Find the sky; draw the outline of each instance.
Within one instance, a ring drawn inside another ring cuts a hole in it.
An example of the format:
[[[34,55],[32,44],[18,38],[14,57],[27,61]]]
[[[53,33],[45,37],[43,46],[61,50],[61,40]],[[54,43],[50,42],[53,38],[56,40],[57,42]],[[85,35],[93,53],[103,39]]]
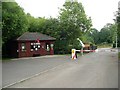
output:
[[[95,29],[99,30],[104,27],[107,23],[114,23],[113,19],[115,19],[114,13],[118,10],[118,4],[119,0],[79,0],[77,1],[82,3],[85,10],[87,16],[92,18],[92,19],[93,28],[97,28]],[[24,9],[25,13],[30,13],[32,16],[37,17],[44,17],[49,18],[50,16],[54,18],[58,17],[60,9],[58,8],[62,8],[63,4],[64,4],[65,0],[14,0]]]

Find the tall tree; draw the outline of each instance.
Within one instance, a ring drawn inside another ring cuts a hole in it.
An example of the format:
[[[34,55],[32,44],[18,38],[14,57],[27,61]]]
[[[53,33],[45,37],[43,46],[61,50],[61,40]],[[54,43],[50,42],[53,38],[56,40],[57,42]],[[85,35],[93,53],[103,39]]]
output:
[[[93,39],[95,44],[107,43],[111,43],[115,42],[116,38],[115,40],[115,36],[116,32],[115,34],[116,30],[116,24],[107,23],[103,28],[99,31],[95,29],[92,29],[90,34]]]
[[[15,2],[2,2],[2,33],[3,49],[3,55],[5,52],[6,54],[8,50],[9,52],[9,48],[10,44],[9,44],[12,40],[17,38],[19,36],[24,32],[26,32],[28,28],[28,21],[26,15],[21,7]]]
[[[44,24],[45,24],[46,20],[45,18],[40,18],[42,17],[35,18],[28,13],[27,12],[27,17],[29,25],[28,30],[28,31],[33,32],[42,32]]]
[[[100,41],[99,31],[96,29],[94,27],[91,31],[91,35],[93,39],[95,44],[98,44]]]
[[[100,37],[102,43],[103,42],[111,43],[115,42],[116,38],[115,40],[116,32],[116,24],[113,24],[109,23],[107,24],[101,29],[100,33],[101,39]]]
[[[94,44],[98,44],[99,42],[99,37],[100,39],[99,35],[99,31],[95,28],[92,28],[91,31],[86,34],[86,42],[90,42]]]
[[[120,6],[117,7],[119,7],[118,10],[116,18],[117,20],[117,31],[118,41],[118,45],[120,48]]]
[[[2,23],[3,27],[2,30],[3,38],[3,42],[6,42],[11,39],[15,38],[20,35],[24,32],[27,31],[28,25],[27,17],[26,16],[22,8],[19,6],[18,5],[16,2],[2,2],[2,17],[3,15],[2,19]]]
[[[61,27],[60,36],[60,42],[64,44],[62,45],[67,49],[68,47],[68,51],[69,49],[70,51],[69,46],[73,46],[74,48],[78,46],[79,44],[76,45],[75,43],[79,42],[77,40],[77,38],[81,38],[82,40],[82,36],[91,29],[92,24],[91,23],[91,19],[87,17],[86,13],[85,15],[84,6],[83,8],[82,3],[77,2],[77,1],[75,2],[71,0],[72,1],[68,1],[64,3],[63,8],[60,9],[60,14],[59,18]]]
[[[48,20],[47,18],[43,26],[42,27],[42,33],[44,33],[48,35],[52,36],[56,38],[59,38],[59,34],[58,31],[59,33],[59,28],[60,24],[58,20],[59,19],[53,18],[50,17]]]

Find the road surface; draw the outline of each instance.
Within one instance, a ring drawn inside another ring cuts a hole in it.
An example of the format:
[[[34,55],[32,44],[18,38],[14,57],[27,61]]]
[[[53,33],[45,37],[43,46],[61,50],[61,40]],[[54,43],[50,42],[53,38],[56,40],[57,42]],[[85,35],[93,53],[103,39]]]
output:
[[[64,63],[69,62],[70,62],[70,57],[68,56],[61,56],[63,55],[59,56],[56,55],[52,56],[44,56],[40,57],[26,58],[15,59],[11,61],[6,61],[2,62],[2,86],[5,87],[9,85],[14,83],[23,79],[25,79],[41,72],[48,70]]]
[[[58,58],[56,57],[52,57],[51,60],[54,59],[51,63],[49,62],[43,65],[44,67],[44,65],[48,66],[48,65],[52,64],[57,61],[60,65],[55,68],[54,68],[35,77],[24,81],[11,86],[9,88],[47,88],[118,88],[118,58],[117,51],[106,48],[107,49],[99,49],[99,51],[97,52],[87,54],[81,57],[78,57],[77,60],[71,60],[70,57],[66,56],[62,56]],[[35,69],[31,67],[30,66],[36,65],[35,66],[39,69],[42,67],[40,63],[38,64],[37,65],[30,61],[26,60],[26,63],[20,62],[16,65],[16,67],[13,71],[17,70],[19,68],[25,68],[21,66],[18,67],[17,65],[21,64],[22,65],[29,63],[30,64],[29,69],[30,68],[27,72],[30,73],[32,69]],[[7,72],[7,67],[4,66],[3,69],[4,69],[5,67]],[[17,72],[16,78],[18,74],[20,76]],[[64,61],[66,62],[63,63],[63,60]],[[47,60],[47,59],[48,58],[44,59]],[[15,64],[14,62],[13,66]],[[4,71],[3,76],[4,74],[5,72]],[[8,75],[6,75],[6,76],[10,76]],[[4,76],[4,80],[5,78],[5,76]],[[6,81],[10,81],[8,80],[6,80]],[[7,66],[6,63],[5,65]],[[24,59],[23,61],[25,61]],[[16,62],[18,62],[17,60]],[[9,70],[11,70],[10,68]],[[18,72],[20,72],[19,70]],[[61,61],[62,60],[62,63]],[[40,64],[40,67],[39,65]]]

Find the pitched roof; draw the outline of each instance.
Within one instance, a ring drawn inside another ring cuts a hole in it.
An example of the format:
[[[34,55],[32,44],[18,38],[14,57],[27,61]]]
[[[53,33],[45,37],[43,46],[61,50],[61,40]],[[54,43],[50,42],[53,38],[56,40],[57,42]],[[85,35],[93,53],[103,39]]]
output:
[[[52,37],[47,35],[35,32],[27,32],[25,33],[16,39],[19,41],[26,40],[30,40],[30,41],[39,39],[40,40],[54,40],[56,39]]]

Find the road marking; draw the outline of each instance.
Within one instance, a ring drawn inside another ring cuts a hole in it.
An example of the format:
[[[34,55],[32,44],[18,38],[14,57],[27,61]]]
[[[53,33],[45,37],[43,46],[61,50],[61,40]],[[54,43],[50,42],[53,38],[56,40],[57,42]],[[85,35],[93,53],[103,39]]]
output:
[[[61,64],[54,67],[50,69],[48,69],[39,73],[26,78],[19,80],[21,81],[17,81],[15,82],[10,84],[3,87],[1,88],[7,88],[14,85],[25,81],[38,76],[49,71],[54,70],[54,69],[64,65],[65,64],[69,62],[67,62],[62,64]]]
[[[31,57],[21,58],[11,59],[12,61],[21,60],[31,59],[44,58],[50,58],[55,57],[62,56],[64,55],[46,55],[48,56],[43,56],[35,57]]]

